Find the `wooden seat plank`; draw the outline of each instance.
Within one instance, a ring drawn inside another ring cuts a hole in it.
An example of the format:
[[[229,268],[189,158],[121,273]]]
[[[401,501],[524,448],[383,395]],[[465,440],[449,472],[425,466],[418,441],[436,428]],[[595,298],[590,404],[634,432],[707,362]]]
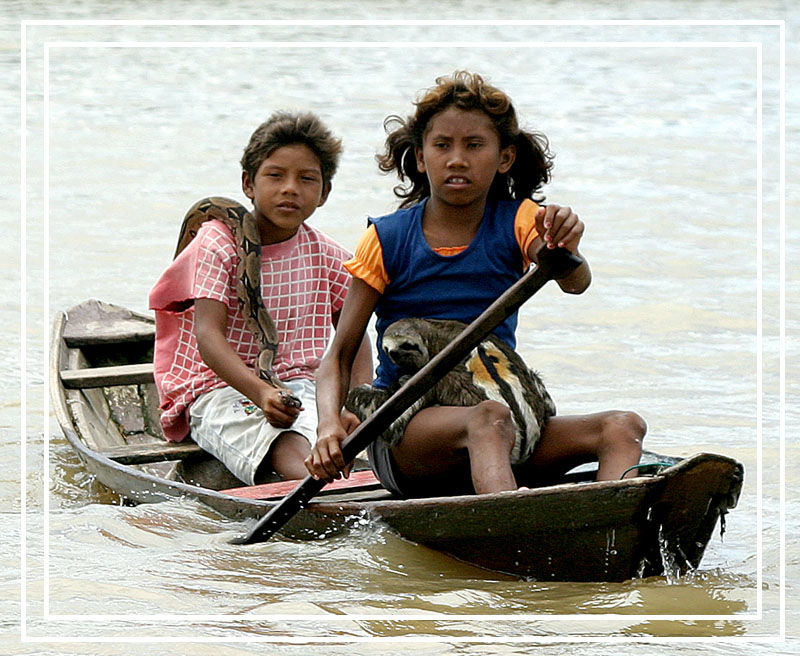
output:
[[[202,449],[195,443],[187,439],[181,442],[157,442],[133,444],[118,447],[106,448],[98,451],[103,455],[119,463],[128,465],[141,464],[172,460],[179,460],[204,453]]]
[[[153,341],[155,333],[154,321],[152,317],[123,308],[91,299],[69,310],[67,321],[62,336],[67,346],[74,348],[93,345],[118,344]]]
[[[60,375],[65,388],[74,389],[136,384],[146,384],[154,382],[153,363],[136,364],[107,367],[101,367],[67,370],[61,370]]]
[[[131,320],[129,321],[121,321],[111,325],[93,324],[82,326],[83,330],[73,329],[71,333],[64,335],[65,344],[72,348],[110,344],[127,344],[139,342],[153,342],[155,335],[155,327],[144,325],[141,321]]]

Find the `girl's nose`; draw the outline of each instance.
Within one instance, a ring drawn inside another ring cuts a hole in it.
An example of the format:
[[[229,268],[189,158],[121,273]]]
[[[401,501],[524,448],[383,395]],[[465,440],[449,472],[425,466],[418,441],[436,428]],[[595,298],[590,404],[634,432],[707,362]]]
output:
[[[447,165],[452,168],[458,168],[467,166],[467,161],[464,155],[463,149],[459,148],[453,148],[450,152],[450,156],[448,159]]]

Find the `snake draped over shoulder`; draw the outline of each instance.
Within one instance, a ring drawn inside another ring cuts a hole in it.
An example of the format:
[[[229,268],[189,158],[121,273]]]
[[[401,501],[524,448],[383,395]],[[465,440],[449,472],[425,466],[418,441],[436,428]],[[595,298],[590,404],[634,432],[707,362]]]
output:
[[[278,334],[276,326],[263,301],[261,290],[261,240],[255,217],[240,203],[224,197],[209,197],[200,200],[191,207],[184,217],[174,257],[178,256],[196,235],[201,225],[212,218],[226,225],[233,234],[237,253],[237,291],[238,303],[250,331],[256,336],[261,348],[257,360],[257,370],[259,377],[278,389],[287,390],[287,386],[274,375],[272,367],[278,347]],[[287,392],[282,392],[282,401],[288,405],[299,405],[299,399]]]

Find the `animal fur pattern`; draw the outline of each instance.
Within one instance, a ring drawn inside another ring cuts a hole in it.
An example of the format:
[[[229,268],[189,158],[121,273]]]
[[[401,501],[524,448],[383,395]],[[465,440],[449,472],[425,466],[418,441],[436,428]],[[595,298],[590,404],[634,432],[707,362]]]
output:
[[[485,400],[493,400],[503,403],[511,410],[517,433],[517,438],[512,456],[512,463],[522,462],[530,455],[541,435],[541,430],[548,418],[556,414],[555,405],[538,374],[527,367],[519,355],[497,336],[490,335],[460,363],[396,421],[381,437],[391,445],[398,443],[410,420],[420,409],[431,406],[473,406]],[[420,369],[463,331],[466,325],[458,321],[411,318],[406,318],[391,324],[384,333],[382,346],[387,355],[400,369],[403,376],[393,389],[383,390],[367,385],[356,386],[348,395],[346,408],[363,420],[370,415],[413,374]]]

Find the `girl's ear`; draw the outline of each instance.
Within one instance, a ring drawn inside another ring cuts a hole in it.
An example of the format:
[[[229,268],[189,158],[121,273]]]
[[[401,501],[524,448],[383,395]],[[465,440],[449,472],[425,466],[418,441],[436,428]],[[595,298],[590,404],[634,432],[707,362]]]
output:
[[[500,162],[498,166],[498,173],[503,174],[507,173],[513,165],[516,157],[516,148],[514,144],[512,144],[501,150],[500,155]]]
[[[242,189],[246,196],[251,200],[253,200],[255,195],[252,181],[248,172],[246,171],[242,171]]]
[[[416,159],[417,169],[419,173],[425,173],[426,171],[422,148],[415,147],[415,155]]]

